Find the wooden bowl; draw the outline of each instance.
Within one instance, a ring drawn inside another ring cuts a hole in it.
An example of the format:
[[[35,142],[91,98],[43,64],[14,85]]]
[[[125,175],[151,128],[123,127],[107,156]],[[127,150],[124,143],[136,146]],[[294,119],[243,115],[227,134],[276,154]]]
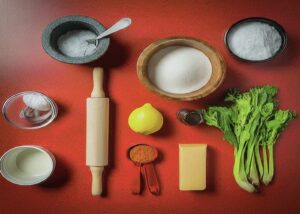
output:
[[[194,100],[207,96],[218,88],[224,79],[226,71],[226,64],[223,58],[219,52],[214,48],[206,42],[196,39],[188,37],[169,37],[171,38],[162,39],[155,42],[146,47],[139,57],[137,63],[137,74],[139,79],[146,88],[160,96],[172,99],[183,101],[187,101]],[[148,75],[148,63],[152,56],[158,51],[169,46],[186,46],[194,48],[199,50],[205,54],[209,59],[211,63],[212,67],[212,73],[208,83],[201,88],[195,91],[189,93],[181,94],[177,94],[166,92],[160,89],[154,84],[151,81]]]

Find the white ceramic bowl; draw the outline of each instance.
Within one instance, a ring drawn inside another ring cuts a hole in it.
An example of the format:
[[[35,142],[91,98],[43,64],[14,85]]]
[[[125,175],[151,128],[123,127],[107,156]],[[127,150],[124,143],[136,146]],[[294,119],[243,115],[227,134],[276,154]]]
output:
[[[38,184],[48,179],[54,170],[55,166],[55,158],[50,152],[43,148],[38,146],[19,146],[9,150],[1,157],[0,162],[0,173],[4,178],[12,183],[19,185],[33,185]]]

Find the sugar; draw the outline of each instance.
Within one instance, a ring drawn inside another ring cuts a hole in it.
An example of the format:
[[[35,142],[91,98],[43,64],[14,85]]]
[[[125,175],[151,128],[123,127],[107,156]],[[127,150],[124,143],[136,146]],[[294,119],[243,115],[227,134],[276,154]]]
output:
[[[57,43],[59,50],[65,55],[71,57],[83,57],[94,54],[96,51],[96,45],[94,44],[90,44],[85,40],[92,39],[93,39],[97,37],[97,35],[91,31],[87,30],[72,30],[60,36]]]
[[[192,92],[197,90],[201,88],[206,85],[210,78],[212,73],[212,67],[211,63],[209,59],[204,53],[197,49],[189,47],[183,46],[171,46],[160,50],[153,55],[149,62],[148,66],[149,78],[153,84],[160,89],[166,92],[177,94],[183,94]]]
[[[272,26],[268,24],[259,22],[249,22],[237,27],[231,31],[228,38],[228,42],[230,50],[235,54],[240,57],[249,60],[262,60],[267,59],[273,56],[280,49],[282,42],[281,36],[278,31]]]

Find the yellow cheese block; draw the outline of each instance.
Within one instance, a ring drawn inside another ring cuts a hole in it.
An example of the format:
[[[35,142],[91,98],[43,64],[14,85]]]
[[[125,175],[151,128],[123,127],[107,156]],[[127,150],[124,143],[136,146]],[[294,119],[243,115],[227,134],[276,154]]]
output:
[[[181,191],[198,190],[204,190],[206,187],[206,162],[207,144],[179,144],[179,188]]]

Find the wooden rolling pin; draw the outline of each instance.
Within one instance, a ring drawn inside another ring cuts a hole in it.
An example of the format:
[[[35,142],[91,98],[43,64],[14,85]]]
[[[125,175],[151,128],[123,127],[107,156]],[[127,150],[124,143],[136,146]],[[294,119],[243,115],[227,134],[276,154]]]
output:
[[[90,167],[91,172],[92,176],[92,195],[102,195],[102,175],[104,167],[108,165],[108,150],[109,116],[109,98],[106,98],[103,88],[103,69],[99,67],[95,67],[93,71],[93,90],[91,94],[91,97],[87,98],[87,117],[86,144],[86,165]]]

